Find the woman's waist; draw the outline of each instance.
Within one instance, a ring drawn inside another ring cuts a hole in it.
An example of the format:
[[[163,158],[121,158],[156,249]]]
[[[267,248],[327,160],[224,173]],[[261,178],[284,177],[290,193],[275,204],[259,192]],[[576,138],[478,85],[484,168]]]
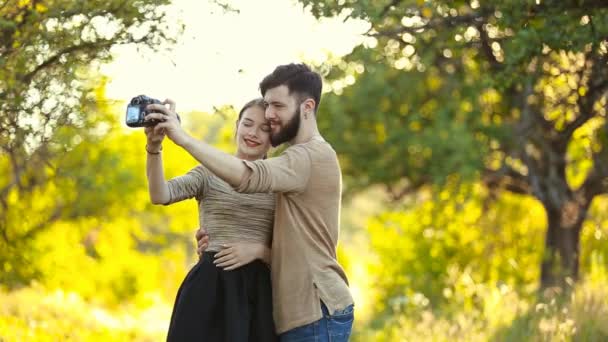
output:
[[[260,270],[265,272],[270,271],[268,267],[262,260],[256,259],[246,264],[241,266],[234,270],[240,270],[242,271],[247,270],[260,271]],[[211,251],[207,251],[202,253],[202,254],[199,258],[198,265],[194,267],[200,267],[198,266],[206,267],[202,265],[204,264],[211,265],[215,268],[222,269],[221,267],[217,266],[214,262],[216,259],[216,254],[219,252]]]
[[[226,245],[231,245],[244,243],[257,244],[261,244],[265,246],[270,248],[271,236],[229,236],[215,235],[209,232],[209,243],[208,247],[205,251],[212,252],[218,252],[225,248]]]

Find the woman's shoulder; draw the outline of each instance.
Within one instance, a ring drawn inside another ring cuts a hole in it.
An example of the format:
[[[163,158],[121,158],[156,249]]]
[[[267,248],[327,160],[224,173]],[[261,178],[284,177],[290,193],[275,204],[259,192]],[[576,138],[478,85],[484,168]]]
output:
[[[275,199],[276,195],[273,193],[242,193],[238,192],[230,185],[218,177],[214,176],[209,178],[209,191],[206,198],[207,206],[213,201],[214,205],[220,205],[224,207],[228,206],[234,209],[237,208],[242,208],[246,211],[257,210],[274,210],[275,204]]]

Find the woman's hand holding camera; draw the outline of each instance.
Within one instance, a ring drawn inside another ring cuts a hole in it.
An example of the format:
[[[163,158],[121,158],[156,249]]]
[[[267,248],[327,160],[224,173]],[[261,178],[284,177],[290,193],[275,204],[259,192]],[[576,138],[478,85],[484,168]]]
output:
[[[160,146],[165,135],[178,145],[180,145],[186,142],[188,135],[182,129],[175,110],[176,106],[175,102],[167,98],[162,104],[150,104],[145,108],[152,113],[146,115],[145,121],[156,120],[160,123],[145,129],[148,139],[148,143],[156,144],[156,146]],[[164,105],[169,103],[169,109]],[[149,145],[149,149],[154,146]]]
[[[147,138],[146,149],[149,153],[154,154],[159,153],[162,148],[162,142],[165,136],[164,132],[159,133],[155,133],[153,125],[143,128]]]

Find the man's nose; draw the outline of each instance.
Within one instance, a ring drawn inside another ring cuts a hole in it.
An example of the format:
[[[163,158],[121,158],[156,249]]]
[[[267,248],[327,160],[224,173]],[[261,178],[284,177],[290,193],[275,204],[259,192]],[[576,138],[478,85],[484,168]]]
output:
[[[276,116],[272,108],[268,107],[267,107],[265,111],[265,118],[268,120],[274,119]]]

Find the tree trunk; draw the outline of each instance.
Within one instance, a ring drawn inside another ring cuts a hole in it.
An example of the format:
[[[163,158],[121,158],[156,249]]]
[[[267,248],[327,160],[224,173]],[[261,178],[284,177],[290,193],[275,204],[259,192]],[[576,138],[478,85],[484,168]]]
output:
[[[566,205],[560,210],[554,210],[548,209],[545,205],[548,221],[548,226],[546,234],[545,249],[541,265],[541,290],[556,287],[564,289],[570,284],[577,281],[579,273],[580,239],[580,234],[584,217],[588,208],[583,205],[577,205],[573,212],[569,212]],[[569,215],[576,215],[570,218]],[[575,205],[571,201],[571,205]]]

